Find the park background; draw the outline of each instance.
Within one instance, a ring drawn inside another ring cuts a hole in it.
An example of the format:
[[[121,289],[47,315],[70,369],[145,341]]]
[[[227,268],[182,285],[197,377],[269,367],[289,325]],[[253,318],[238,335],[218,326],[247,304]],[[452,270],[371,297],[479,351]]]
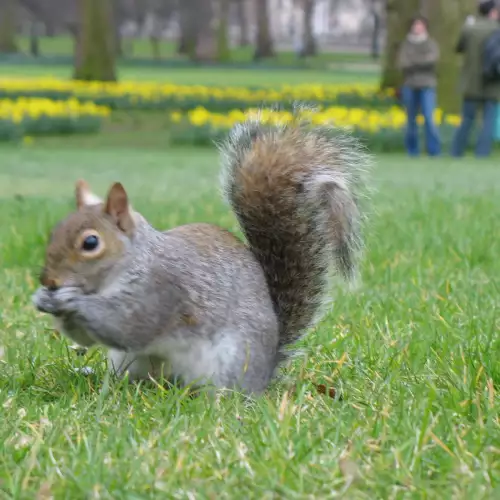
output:
[[[405,117],[397,96],[402,77],[395,65],[397,50],[416,11],[425,13],[441,49],[436,117],[446,149],[459,118],[459,60],[453,49],[466,16],[476,13],[477,0],[1,0],[0,5],[0,412],[0,494],[6,498],[453,498],[500,498],[499,303],[500,274],[498,229],[500,176],[496,152],[491,159],[406,158],[403,143]],[[74,207],[74,180],[84,177],[101,196],[116,179],[124,183],[135,207],[159,229],[196,221],[214,222],[239,234],[235,219],[218,196],[218,155],[212,143],[261,105],[274,106],[262,119],[287,122],[295,100],[316,106],[312,121],[346,127],[374,153],[373,200],[360,286],[351,292],[335,285],[333,310],[301,344],[305,354],[285,366],[284,375],[263,397],[251,402],[234,393],[191,399],[187,390],[146,385],[130,386],[107,377],[103,352],[93,350],[81,357],[54,331],[50,320],[30,304],[50,227]]]

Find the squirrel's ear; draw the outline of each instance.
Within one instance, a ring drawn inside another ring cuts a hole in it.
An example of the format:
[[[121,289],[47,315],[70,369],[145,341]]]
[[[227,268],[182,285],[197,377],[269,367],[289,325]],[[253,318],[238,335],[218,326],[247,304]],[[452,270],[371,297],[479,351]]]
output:
[[[75,195],[77,208],[80,210],[86,206],[95,205],[101,204],[103,201],[96,195],[91,192],[88,183],[81,179],[77,181],[75,189]]]
[[[117,182],[111,188],[108,195],[105,207],[105,212],[113,218],[120,229],[124,232],[128,234],[132,232],[135,226],[130,207],[127,194],[122,184]]]

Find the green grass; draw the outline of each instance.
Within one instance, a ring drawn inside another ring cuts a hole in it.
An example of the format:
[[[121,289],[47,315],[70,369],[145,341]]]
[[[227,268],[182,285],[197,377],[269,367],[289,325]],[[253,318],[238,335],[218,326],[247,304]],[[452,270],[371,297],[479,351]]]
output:
[[[322,51],[317,56],[303,60],[298,60],[294,52],[290,50],[278,52],[276,56],[267,61],[274,65],[306,65],[310,67],[322,68],[332,64],[375,64],[368,53],[354,53]],[[40,56],[72,56],[74,49],[74,40],[68,36],[57,36],[53,37],[40,37]],[[124,40],[123,44],[124,56],[130,58],[154,59],[154,55],[150,41],[146,39],[136,39],[134,40]],[[252,63],[254,52],[253,45],[243,47],[231,47],[230,62],[241,63]],[[177,55],[177,44],[169,41],[161,41],[159,44],[160,60],[178,60],[184,57]],[[19,52],[29,55],[30,47],[29,37],[18,37]]]
[[[135,206],[160,228],[193,221],[210,221],[235,230],[234,219],[216,195],[217,157],[211,150],[128,149],[121,147],[104,147],[36,142],[29,148],[3,147],[0,174],[0,367],[0,498],[46,498],[67,499],[218,498],[348,498],[361,499],[388,498],[467,499],[500,498],[500,355],[499,329],[500,241],[498,237],[500,175],[497,158],[488,161],[410,160],[400,156],[379,158],[374,177],[377,188],[361,287],[351,293],[338,291],[334,308],[302,344],[306,354],[288,365],[285,380],[275,383],[264,397],[249,402],[237,394],[228,394],[213,402],[203,395],[192,400],[181,390],[166,391],[153,386],[126,386],[105,376],[102,353],[95,350],[82,359],[68,348],[68,343],[54,334],[47,317],[36,312],[30,303],[49,228],[72,208],[73,181],[80,176],[87,179],[103,194],[111,181],[121,180],[129,190]],[[318,394],[314,384],[332,385],[343,394],[343,402]],[[76,369],[91,364],[97,373],[86,377]],[[287,392],[295,382],[295,393]]]
[[[344,70],[338,71],[287,69],[273,71],[265,69],[227,69],[204,67],[183,68],[151,67],[119,67],[118,76],[120,80],[155,81],[191,85],[260,86],[266,85],[275,86],[290,84],[316,83],[321,84],[346,84],[354,82],[371,83],[377,83],[378,73],[370,73]],[[72,67],[63,65],[28,65],[0,64],[1,78],[39,78],[44,77],[65,78],[72,78]]]

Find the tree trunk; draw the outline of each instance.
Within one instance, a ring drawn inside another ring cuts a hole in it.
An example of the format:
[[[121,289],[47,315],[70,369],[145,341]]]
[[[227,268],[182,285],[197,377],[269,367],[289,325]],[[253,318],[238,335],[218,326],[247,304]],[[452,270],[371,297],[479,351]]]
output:
[[[33,20],[30,25],[30,53],[33,57],[37,57],[40,55],[39,38],[38,22],[34,20]]]
[[[180,33],[177,50],[178,54],[183,54],[189,56],[192,61],[196,59],[197,44],[202,22],[201,16],[199,10],[200,4],[200,0],[179,0],[178,9],[179,13]]]
[[[45,3],[38,0],[17,0],[18,5],[19,5],[30,14],[31,25],[30,30],[32,29],[34,23],[36,23],[38,30],[37,34],[39,37],[42,33],[41,26],[45,27],[44,32],[45,36],[52,36],[55,28],[54,24],[60,23],[60,19],[54,19],[53,12],[49,12],[49,8]],[[30,37],[34,34],[30,31]],[[52,4],[50,7],[53,8]],[[1,4],[2,0],[0,0]]]
[[[151,32],[149,38],[152,51],[152,56],[154,60],[161,60],[161,26],[160,21],[154,12],[152,18],[153,24],[151,28]]]
[[[254,56],[254,60],[258,60],[262,58],[272,57],[275,55],[273,47],[273,43],[270,31],[268,0],[255,0],[257,24],[257,35],[256,46]]]
[[[147,16],[148,8],[148,2],[144,0],[134,0],[133,4],[134,14],[135,21],[139,27],[140,31],[143,27]]]
[[[0,53],[15,53],[18,49],[16,41],[16,10],[17,4],[16,0],[3,0],[0,4]]]
[[[123,57],[124,53],[123,42],[119,27],[118,25],[115,30],[115,35],[114,44],[117,58]]]
[[[159,37],[155,34],[153,32],[150,37],[150,43],[152,52],[152,56],[154,60],[160,60],[161,58],[161,54],[160,41]]]
[[[303,43],[302,56],[311,56],[316,55],[317,51],[317,46],[313,31],[313,19],[314,9],[316,4],[316,0],[303,0],[303,20],[304,24],[303,31],[304,38]]]
[[[376,60],[380,58],[380,47],[379,42],[381,27],[381,18],[378,1],[376,0],[372,0],[372,6],[371,11],[373,18],[373,27],[371,43],[371,57]]]
[[[124,56],[130,58],[132,58],[134,54],[134,38],[132,37],[124,37],[126,38],[122,38],[122,42],[121,43],[122,47],[121,52],[122,57]]]
[[[79,49],[79,32],[81,28],[77,22],[67,22],[65,26],[72,39],[74,59],[75,68],[81,64],[82,53]]]
[[[229,22],[230,0],[218,0],[217,3],[218,11],[217,40],[217,58],[219,62],[226,62],[230,60],[230,46],[228,28],[229,30]]]
[[[114,37],[115,35],[114,44],[115,48],[117,57],[123,57],[123,48],[121,32],[121,26],[123,17],[122,6],[119,0],[113,0],[112,4],[113,8],[113,13]]]
[[[188,54],[189,50],[190,41],[192,38],[190,31],[190,24],[191,26],[189,11],[189,0],[179,0],[178,7],[179,31],[179,37],[177,47],[177,53],[181,55]]]
[[[398,54],[401,43],[404,39],[408,31],[411,19],[419,12],[420,0],[386,0],[387,36],[384,65],[381,84],[381,88],[398,88],[402,83],[402,74],[397,65]],[[438,0],[431,0],[432,2]]]
[[[49,20],[51,21],[45,21],[44,23],[45,29],[45,33],[44,31],[45,36],[51,38],[55,37],[56,33],[55,21]]]
[[[79,0],[79,15],[80,25],[78,31],[74,78],[81,80],[116,81],[115,59],[116,53],[114,44],[115,34],[114,25],[112,21],[112,7],[111,0]]]
[[[444,0],[423,0],[423,11],[429,19],[431,35],[435,38],[440,47],[441,55],[438,67],[438,106],[446,112],[457,112],[460,108],[460,96],[458,92],[460,73],[461,58],[455,52],[459,34],[468,14],[476,14],[477,6],[477,0],[455,0],[451,2]]]
[[[217,59],[217,30],[214,6],[215,0],[197,0],[196,5],[196,12],[195,16],[197,20],[197,31],[196,47],[194,55],[194,59],[198,61],[213,61]]]
[[[237,15],[240,33],[239,34],[239,46],[242,47],[248,46],[250,44],[248,18],[249,20],[248,5],[247,0],[237,0],[236,4],[237,8]]]

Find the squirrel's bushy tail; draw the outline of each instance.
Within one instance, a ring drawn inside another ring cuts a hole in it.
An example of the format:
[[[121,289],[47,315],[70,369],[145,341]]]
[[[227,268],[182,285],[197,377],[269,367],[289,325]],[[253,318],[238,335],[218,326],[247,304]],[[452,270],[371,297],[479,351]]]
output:
[[[235,213],[249,246],[264,270],[280,326],[280,348],[297,340],[312,324],[327,292],[329,273],[332,263],[345,278],[352,278],[356,273],[357,258],[362,245],[360,229],[364,214],[361,202],[366,193],[364,175],[370,159],[356,140],[333,128],[323,126],[315,127],[302,123],[274,126],[262,124],[257,118],[235,126],[220,148],[223,158],[222,184],[225,194]]]

